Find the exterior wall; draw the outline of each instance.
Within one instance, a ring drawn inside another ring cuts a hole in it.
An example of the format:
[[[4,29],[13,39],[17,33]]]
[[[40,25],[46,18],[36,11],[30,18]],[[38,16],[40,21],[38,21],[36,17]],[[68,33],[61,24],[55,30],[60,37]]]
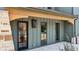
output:
[[[69,14],[72,14],[73,12],[72,7],[55,7],[55,10],[61,12]]]
[[[63,26],[64,22],[62,21],[57,21],[53,20],[53,22],[51,19],[39,18],[34,17],[30,17],[27,19],[28,18],[22,19],[20,19],[14,21],[11,21],[11,24],[13,36],[14,40],[15,48],[17,51],[17,36],[16,38],[17,34],[17,30],[18,32],[17,28],[16,24],[17,26],[17,21],[19,20],[19,21],[23,20],[21,21],[28,21],[28,31],[29,29],[28,34],[28,49],[36,48],[37,47],[41,46],[41,42],[40,38],[41,39],[40,37],[41,33],[40,35],[41,31],[40,22],[47,22],[47,44],[51,44],[56,42],[55,38],[56,39],[55,29],[56,31],[55,27],[55,23],[60,23],[60,41],[63,41],[64,39],[64,24]],[[36,19],[37,21],[37,28],[32,28],[31,23],[31,19]]]
[[[48,7],[37,7],[37,8],[50,11],[55,11],[53,10],[58,11],[63,13],[72,14],[73,12],[73,8],[71,7],[51,7],[51,9],[48,9]]]
[[[16,41],[17,37],[17,30],[18,32],[17,27],[17,21],[13,21],[11,22],[10,22],[12,34],[14,46],[15,50],[17,50],[17,39]]]
[[[63,38],[67,41],[71,41],[69,40],[74,36],[73,33],[74,35],[73,30],[73,25],[72,25],[69,23],[65,21],[64,24],[64,35],[65,37]]]
[[[56,9],[55,7],[56,11],[58,11],[71,14],[76,15],[78,15],[78,19],[76,21],[76,35],[79,36],[79,7],[72,7],[74,8],[70,7],[56,7]],[[70,32],[69,31],[69,33],[70,33]]]
[[[0,7],[0,10],[5,10],[5,8],[4,7]]]
[[[64,31],[65,33],[64,28],[64,22],[60,20],[73,21],[73,18],[72,17],[64,16],[56,14],[52,13],[54,14],[40,12],[29,10],[23,9],[13,8],[11,9],[6,9],[9,11],[9,15],[11,22],[11,26],[13,38],[14,42],[15,50],[17,50],[17,33],[18,29],[17,31],[17,25],[16,27],[18,19],[21,18],[25,18],[20,20],[24,21],[28,21],[28,31],[29,29],[28,34],[29,34],[28,38],[29,36],[28,41],[29,39],[28,43],[28,47],[29,49],[33,48],[38,47],[41,45],[40,40],[40,28],[41,30],[40,26],[40,22],[47,22],[47,44],[51,44],[56,42],[55,38],[56,39],[55,29],[56,31],[55,26],[56,28],[55,23],[60,23],[60,41],[64,40]],[[31,27],[32,23],[31,25],[31,19],[33,18],[37,20],[37,28],[32,29],[34,28]],[[68,29],[65,31],[68,32]],[[29,17],[32,16],[34,17]],[[66,27],[69,28],[71,27]],[[13,49],[13,46],[12,47]]]
[[[53,7],[50,9],[47,8],[49,7],[36,7],[36,8],[45,10],[54,11],[55,9],[55,7]]]
[[[73,13],[74,15],[78,15],[78,19],[76,21],[76,35],[79,36],[79,7],[73,7]]]

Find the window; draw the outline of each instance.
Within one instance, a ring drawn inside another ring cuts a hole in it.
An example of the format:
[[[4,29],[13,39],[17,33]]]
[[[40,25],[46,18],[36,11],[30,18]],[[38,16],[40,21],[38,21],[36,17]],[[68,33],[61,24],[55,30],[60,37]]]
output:
[[[60,39],[60,23],[56,23],[56,41],[58,42]]]
[[[48,9],[52,9],[52,7],[47,7]]]
[[[41,22],[41,46],[48,44],[47,43],[47,23],[45,22]]]
[[[47,23],[46,22],[42,22],[41,25],[41,32],[46,33],[47,31]]]

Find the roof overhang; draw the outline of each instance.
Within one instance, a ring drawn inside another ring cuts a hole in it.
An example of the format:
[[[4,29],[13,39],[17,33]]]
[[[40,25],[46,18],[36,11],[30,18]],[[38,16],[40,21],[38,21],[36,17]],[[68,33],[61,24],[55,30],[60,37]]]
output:
[[[36,17],[47,18],[48,18],[52,20],[64,20],[69,22],[73,24],[74,24],[75,16],[73,15],[65,14],[55,11],[49,11],[36,8],[31,7],[23,8],[18,7],[14,8],[12,7],[8,7],[10,8],[6,8],[7,11],[8,9],[10,18],[11,21],[16,19],[19,18],[24,18],[22,17],[27,18],[30,16]]]
[[[65,13],[53,10],[40,9],[41,8],[32,7],[28,7],[25,9],[29,9],[41,12],[50,13],[50,14],[54,13],[56,15],[60,15],[69,17],[73,17],[74,18],[76,16],[69,14]]]

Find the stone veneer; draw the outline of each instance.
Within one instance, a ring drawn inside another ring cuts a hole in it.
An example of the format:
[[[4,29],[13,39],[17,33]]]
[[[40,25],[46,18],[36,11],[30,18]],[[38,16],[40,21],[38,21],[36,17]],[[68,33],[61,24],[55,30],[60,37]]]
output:
[[[0,51],[13,51],[14,50],[14,46],[13,42],[11,29],[10,24],[9,18],[8,11],[0,10]]]

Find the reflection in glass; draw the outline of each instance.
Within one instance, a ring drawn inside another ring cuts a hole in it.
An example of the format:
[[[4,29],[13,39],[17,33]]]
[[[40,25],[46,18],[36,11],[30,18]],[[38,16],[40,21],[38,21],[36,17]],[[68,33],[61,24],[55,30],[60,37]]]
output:
[[[47,43],[47,23],[45,22],[41,22],[41,45],[46,45]]]
[[[27,33],[26,28],[27,30],[27,26],[26,23],[19,22],[19,47],[26,47],[27,34],[25,33]]]

